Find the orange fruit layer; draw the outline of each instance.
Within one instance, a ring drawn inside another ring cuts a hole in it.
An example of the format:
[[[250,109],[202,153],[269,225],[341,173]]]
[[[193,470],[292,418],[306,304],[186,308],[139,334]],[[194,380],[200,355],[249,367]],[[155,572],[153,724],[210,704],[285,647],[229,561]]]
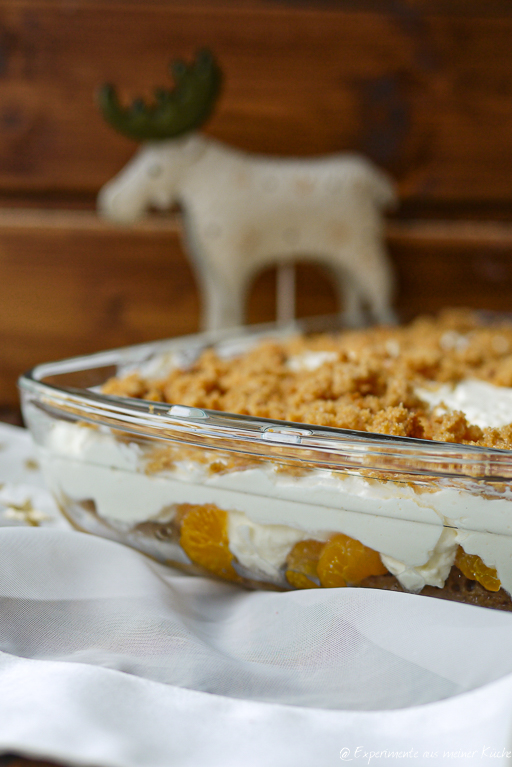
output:
[[[325,545],[319,558],[317,570],[321,585],[325,587],[342,587],[347,585],[357,585],[367,577],[386,574],[387,570],[382,563],[378,552],[367,547],[358,541],[343,534],[335,534]]]
[[[357,585],[368,576],[385,574],[387,570],[383,565],[377,552],[365,546],[358,541],[343,534],[335,534],[326,543],[311,539],[298,542],[289,553],[286,562],[286,577],[291,586],[297,589]],[[228,528],[228,513],[212,504],[199,505],[181,504],[177,510],[176,521],[180,528],[180,545],[192,561],[217,576],[228,580],[239,581],[240,578],[233,567],[233,556],[229,549]]]
[[[340,533],[332,536],[326,543],[311,539],[298,542],[289,553],[286,562],[286,577],[291,586],[298,589],[325,587],[341,587],[360,584],[366,577],[382,575],[387,572],[378,553],[354,539]],[[229,549],[227,512],[211,504],[200,505],[182,504],[177,509],[176,521],[180,526],[180,545],[193,562],[217,576],[229,580],[239,582],[240,578],[233,567],[233,556]],[[479,556],[467,553],[459,546],[454,563],[467,578],[478,581],[488,591],[497,592],[502,587],[496,569],[488,567]]]
[[[487,591],[497,592],[501,587],[501,583],[497,576],[497,572],[495,568],[491,568],[484,564],[481,558],[477,555],[467,554],[459,545],[455,560],[455,564],[458,568],[467,578],[478,581]]]
[[[240,578],[232,566],[233,556],[229,549],[228,531],[227,527],[228,517],[227,512],[220,509],[212,504],[199,505],[183,504],[178,510],[178,518],[181,522],[180,537],[180,545],[192,561],[217,576],[229,580],[239,580]]]
[[[317,571],[318,562],[325,543],[317,540],[306,540],[297,542],[288,555],[286,562],[286,577],[291,586],[297,589],[312,588],[319,588],[320,586]]]

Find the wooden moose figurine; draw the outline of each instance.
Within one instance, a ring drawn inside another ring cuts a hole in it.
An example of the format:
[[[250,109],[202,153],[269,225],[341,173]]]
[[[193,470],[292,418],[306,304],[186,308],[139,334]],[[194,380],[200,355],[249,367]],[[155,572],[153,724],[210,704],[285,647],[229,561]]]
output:
[[[120,105],[114,87],[105,85],[98,96],[105,119],[121,133],[144,144],[125,168],[101,189],[98,199],[99,212],[120,224],[133,222],[151,206],[164,210],[179,202],[184,214],[185,246],[195,271],[202,298],[204,329],[217,329],[243,324],[247,290],[256,273],[270,264],[287,265],[300,257],[325,265],[331,271],[344,309],[344,320],[351,325],[362,324],[367,309],[372,319],[387,323],[394,320],[391,304],[393,273],[383,245],[383,209],[395,203],[395,191],[388,177],[361,156],[340,153],[312,159],[288,159],[245,153],[196,132],[211,114],[221,87],[221,71],[209,51],[200,52],[191,66],[179,61],[172,67],[176,84],[173,90],[157,89],[154,103],[148,106],[140,99],[127,108]]]

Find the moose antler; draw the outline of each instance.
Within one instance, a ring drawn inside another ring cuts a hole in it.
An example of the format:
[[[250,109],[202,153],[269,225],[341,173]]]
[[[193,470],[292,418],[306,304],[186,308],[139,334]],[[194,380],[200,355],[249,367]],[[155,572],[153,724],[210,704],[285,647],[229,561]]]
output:
[[[158,140],[173,138],[200,127],[210,116],[219,93],[223,74],[210,51],[204,49],[198,53],[194,62],[189,65],[182,61],[176,61],[170,66],[176,84],[173,89],[155,89],[155,103],[148,105],[140,98],[135,100],[130,107],[123,107],[119,102],[115,86],[108,84],[103,85],[97,94],[98,102],[105,119],[119,132],[137,141]]]

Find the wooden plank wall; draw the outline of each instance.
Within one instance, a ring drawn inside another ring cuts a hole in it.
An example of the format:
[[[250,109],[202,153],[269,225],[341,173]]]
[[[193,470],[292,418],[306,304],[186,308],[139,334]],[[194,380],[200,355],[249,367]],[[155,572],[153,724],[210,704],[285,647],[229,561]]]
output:
[[[402,204],[389,223],[388,243],[398,276],[397,308],[404,318],[452,304],[510,310],[512,273],[512,6],[505,0],[336,0],[187,0],[0,0],[0,276],[3,292],[0,308],[0,408],[16,403],[15,379],[22,370],[45,360],[193,331],[198,327],[199,305],[194,279],[179,241],[180,222],[175,214],[154,218],[128,231],[101,222],[93,211],[96,192],[130,157],[136,146],[104,125],[92,97],[99,83],[117,82],[124,96],[149,95],[154,85],[168,83],[167,64],[174,57],[190,58],[199,46],[214,49],[225,72],[225,87],[216,112],[206,129],[210,135],[247,150],[292,156],[348,150],[363,152],[394,175]],[[328,276],[304,262],[298,270],[298,314],[314,314],[337,309]],[[274,312],[274,275],[271,270],[257,277],[250,299],[249,321],[271,320]]]

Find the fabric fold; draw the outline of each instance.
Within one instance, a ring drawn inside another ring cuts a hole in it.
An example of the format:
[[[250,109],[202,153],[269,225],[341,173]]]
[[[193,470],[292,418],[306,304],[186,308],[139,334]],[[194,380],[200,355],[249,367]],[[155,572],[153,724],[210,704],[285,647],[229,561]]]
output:
[[[24,431],[0,428],[0,439],[6,446],[0,458],[4,514],[0,530],[0,749],[72,764],[105,767],[221,766],[326,765],[347,761],[363,764],[407,762],[411,764],[506,764],[512,757],[512,618],[510,614],[401,593],[361,589],[330,589],[295,592],[248,592],[231,585],[178,574],[117,543],[66,529],[34,469],[22,466],[31,453],[31,443]],[[39,499],[51,519],[41,527],[31,527],[16,519],[14,526],[5,526],[6,489]]]

